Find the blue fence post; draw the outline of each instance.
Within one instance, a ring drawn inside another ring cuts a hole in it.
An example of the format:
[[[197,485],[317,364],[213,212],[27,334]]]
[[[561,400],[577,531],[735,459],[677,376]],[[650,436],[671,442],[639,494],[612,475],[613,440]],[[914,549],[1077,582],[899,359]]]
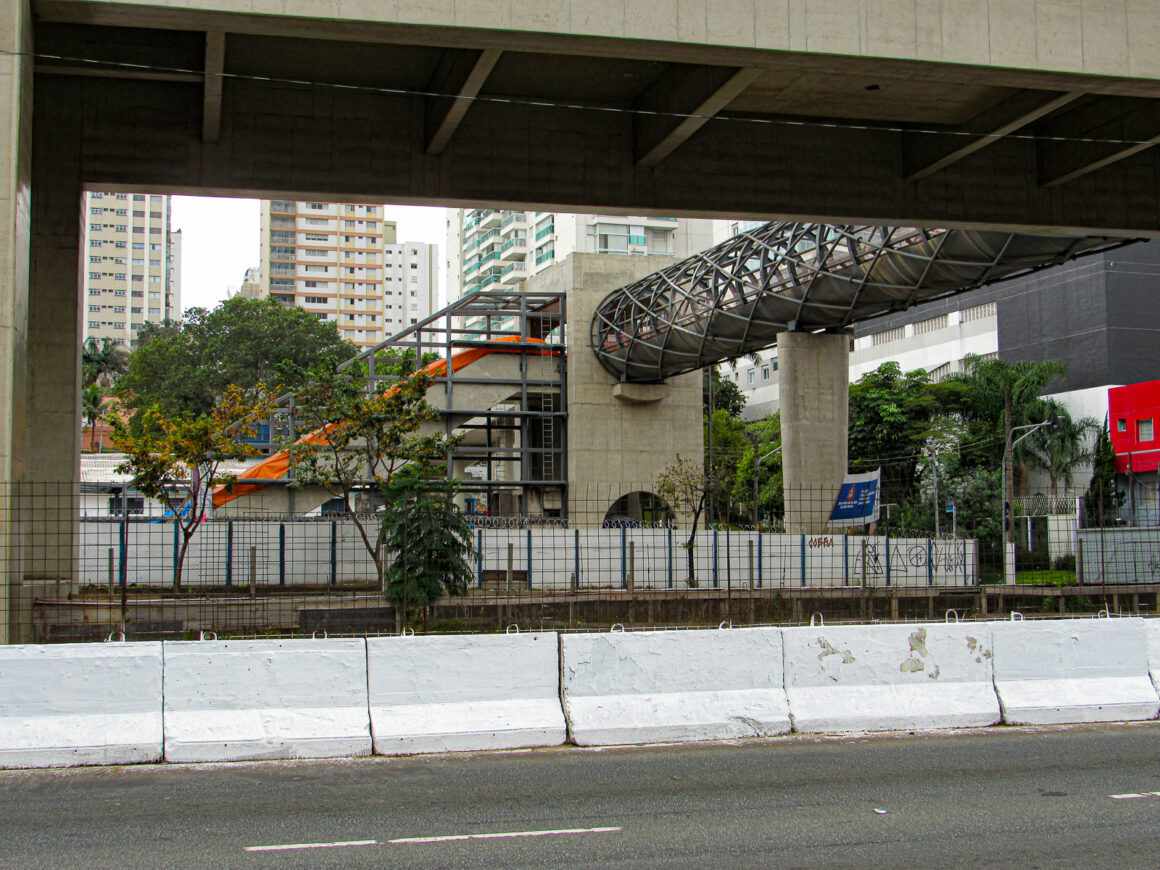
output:
[[[627,590],[627,539],[626,528],[621,525],[620,532],[620,565],[621,587]]]
[[[330,544],[329,548],[330,566],[330,573],[329,582],[331,586],[337,585],[337,522],[332,520],[330,524]]]
[[[933,540],[928,538],[927,558],[928,578],[928,586],[934,586],[934,581],[933,573],[934,571],[934,561]]]
[[[806,536],[801,533],[799,546],[800,552],[800,584],[803,588],[807,586],[807,566],[806,543]]]
[[[762,588],[763,582],[763,536],[760,530],[757,534],[757,559],[756,574],[757,572],[756,582],[757,588]]]
[[[233,528],[233,520],[227,521],[226,538],[226,554],[225,577],[225,585],[228,587],[232,585],[233,573],[233,545],[234,541]]]
[[[529,528],[526,533],[527,547],[526,569],[528,588],[530,590],[534,589],[533,572],[533,537],[532,530]]]
[[[278,549],[278,571],[279,585],[283,586],[286,585],[286,563],[285,559],[286,547],[286,531],[284,522],[279,524]]]
[[[573,539],[574,555],[574,566],[575,588],[579,589],[581,585],[581,563],[580,540],[580,529],[574,529]]]
[[[483,530],[477,528],[476,533],[476,546],[475,546],[477,585],[480,589],[484,586],[483,565]]]
[[[174,584],[176,585],[178,568],[180,543],[180,524],[179,520],[175,515],[173,526],[172,542],[173,546],[172,551],[172,575]]]
[[[891,555],[889,534],[885,535],[885,584],[887,587],[891,586],[892,581],[891,564]]]
[[[719,551],[718,530],[714,527],[712,537],[712,578],[714,588],[719,588]]]
[[[848,549],[848,534],[844,533],[843,536],[843,586],[849,586],[849,572]]]
[[[674,560],[673,531],[671,527],[667,529],[666,552],[666,576],[667,588],[672,589],[674,585]]]

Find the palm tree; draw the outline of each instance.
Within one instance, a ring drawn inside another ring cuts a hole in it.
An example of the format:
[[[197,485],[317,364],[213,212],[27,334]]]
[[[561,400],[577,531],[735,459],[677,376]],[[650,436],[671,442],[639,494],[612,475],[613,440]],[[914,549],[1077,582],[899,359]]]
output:
[[[85,387],[96,384],[105,389],[111,388],[119,375],[128,369],[128,353],[121,345],[108,338],[101,339],[99,343],[95,338],[89,338],[84,345],[82,353],[82,368]]]
[[[1037,431],[1028,441],[1028,451],[1032,463],[1048,474],[1051,494],[1056,497],[1060,482],[1066,487],[1071,486],[1075,469],[1092,461],[1094,454],[1092,435],[1099,430],[1099,423],[1094,418],[1086,417],[1074,420],[1064,406],[1053,400],[1044,401],[1045,419],[1050,419],[1054,425]]]
[[[103,445],[98,439],[97,425],[100,421],[104,395],[102,389],[94,382],[85,387],[82,393],[82,412],[90,431],[90,450],[97,453],[101,452]]]

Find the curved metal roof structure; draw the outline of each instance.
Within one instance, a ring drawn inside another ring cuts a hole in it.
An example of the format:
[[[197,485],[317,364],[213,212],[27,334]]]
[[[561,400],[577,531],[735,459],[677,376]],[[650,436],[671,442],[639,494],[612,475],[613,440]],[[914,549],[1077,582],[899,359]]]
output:
[[[1005,232],[862,225],[837,225],[776,221],[737,236],[717,246],[613,292],[600,303],[592,322],[592,347],[606,369],[622,381],[654,382],[773,346],[779,332],[840,330],[860,321],[1055,265],[1073,258],[1121,246],[1135,240],[1100,237],[1040,236]]]

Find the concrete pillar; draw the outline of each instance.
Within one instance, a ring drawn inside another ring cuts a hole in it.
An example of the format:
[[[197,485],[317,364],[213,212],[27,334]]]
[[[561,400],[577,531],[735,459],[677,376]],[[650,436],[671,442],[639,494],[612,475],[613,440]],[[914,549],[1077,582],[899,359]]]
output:
[[[12,591],[10,640],[17,643],[35,640],[31,626],[34,599],[62,597],[72,590],[78,574],[81,314],[80,295],[82,196],[79,144],[82,139],[82,115],[71,101],[39,93],[34,98],[34,116],[47,122],[33,128],[32,200],[24,366],[26,396],[23,469],[19,477],[19,532],[20,570],[9,574]]]
[[[835,335],[787,332],[778,336],[783,471],[785,504],[785,525],[787,533],[811,533],[823,531],[848,466],[848,392],[849,338],[843,334]]]
[[[29,282],[29,245],[31,218],[32,59],[24,54],[33,50],[32,21],[28,0],[0,0],[0,643],[11,642],[20,571],[18,517],[14,488],[23,473],[27,390],[25,360],[28,349],[27,314]]]

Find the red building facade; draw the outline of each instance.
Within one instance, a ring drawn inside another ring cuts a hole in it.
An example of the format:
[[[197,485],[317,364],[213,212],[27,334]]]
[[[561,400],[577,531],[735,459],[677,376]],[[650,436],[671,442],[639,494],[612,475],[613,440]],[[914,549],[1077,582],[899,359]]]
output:
[[[1116,468],[1119,473],[1152,473],[1160,469],[1160,390],[1160,379],[1109,389],[1109,423],[1111,443],[1116,456]]]

